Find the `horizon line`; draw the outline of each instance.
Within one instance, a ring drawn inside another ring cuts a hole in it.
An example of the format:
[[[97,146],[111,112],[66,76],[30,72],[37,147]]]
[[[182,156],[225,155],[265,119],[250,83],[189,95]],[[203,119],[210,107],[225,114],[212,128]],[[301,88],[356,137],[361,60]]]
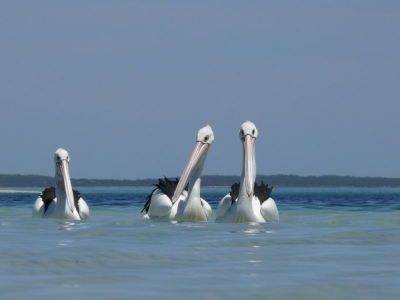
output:
[[[341,177],[364,178],[371,178],[371,179],[375,178],[386,179],[400,179],[400,177],[396,177],[374,176],[368,176],[346,175],[337,175],[333,174],[317,175],[308,175],[286,174],[258,174],[255,176],[290,176],[306,178],[313,177]],[[104,178],[103,179],[97,178],[79,178],[71,177],[71,179],[78,180],[102,180],[125,181],[129,181],[152,180],[156,180],[163,177],[144,178],[130,179],[126,179]],[[52,178],[55,176],[50,175],[28,174],[0,174],[0,176],[33,176],[48,177]],[[215,175],[208,174],[200,176],[202,177],[212,176],[229,177],[239,177],[242,175]],[[168,178],[178,178],[181,176],[165,176]]]

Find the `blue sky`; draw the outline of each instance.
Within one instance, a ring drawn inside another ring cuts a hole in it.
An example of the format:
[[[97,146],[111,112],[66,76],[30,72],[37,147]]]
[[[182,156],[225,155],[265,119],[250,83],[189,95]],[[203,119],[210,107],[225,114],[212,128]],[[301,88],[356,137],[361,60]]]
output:
[[[213,128],[215,139],[207,158],[204,174],[241,175],[242,148],[238,135],[240,125],[247,120],[254,122],[259,130],[256,146],[257,174],[342,175],[400,177],[399,155],[400,151],[399,125],[400,97],[400,2],[396,1],[36,1],[0,1],[0,126],[0,173],[54,175],[53,154],[58,147],[68,149],[71,159],[71,176],[77,178],[100,178],[133,179],[180,175],[194,146],[197,130],[208,124]]]

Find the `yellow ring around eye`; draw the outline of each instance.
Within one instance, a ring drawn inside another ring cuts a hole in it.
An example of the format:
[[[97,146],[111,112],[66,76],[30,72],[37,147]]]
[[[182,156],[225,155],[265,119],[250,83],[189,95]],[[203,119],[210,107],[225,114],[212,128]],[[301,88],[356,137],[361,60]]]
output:
[[[205,142],[207,142],[209,138],[209,136],[205,136],[203,140]]]
[[[255,134],[255,130],[253,128],[252,135],[254,135]]]
[[[57,156],[57,160],[59,161],[60,160],[60,156]]]

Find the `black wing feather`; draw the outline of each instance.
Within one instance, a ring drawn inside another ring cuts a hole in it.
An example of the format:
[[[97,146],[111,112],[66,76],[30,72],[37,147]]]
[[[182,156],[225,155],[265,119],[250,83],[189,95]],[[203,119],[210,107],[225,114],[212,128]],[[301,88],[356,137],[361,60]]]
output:
[[[74,202],[75,208],[77,209],[78,215],[80,212],[78,202],[81,197],[81,195],[79,191],[75,190],[73,190]]]
[[[262,181],[260,187],[255,181],[254,186],[254,195],[259,199],[261,204],[269,198],[271,194],[273,187],[269,187]],[[231,186],[231,188],[230,195],[232,204],[238,197],[240,187],[240,183],[236,183]]]
[[[45,208],[44,212],[45,214],[50,204],[56,197],[56,189],[53,187],[49,187],[42,191],[42,192],[39,197],[41,197],[43,202],[44,202]]]
[[[231,202],[233,205],[233,203],[238,197],[240,185],[240,183],[236,183],[232,184],[230,194],[231,198]]]
[[[154,184],[155,187],[147,197],[146,202],[141,212],[145,211],[147,213],[149,209],[153,193],[158,189],[159,189],[172,200],[172,197],[179,182],[179,180],[177,177],[175,180],[171,180],[164,176],[164,179],[157,179],[160,181],[156,184]],[[185,190],[187,190],[187,186],[186,185]]]
[[[45,208],[44,212],[45,214],[48,208],[48,207],[53,200],[54,199],[56,198],[56,189],[53,187],[52,187],[44,189],[40,195],[40,196],[45,205]],[[79,209],[78,202],[81,197],[80,192],[76,190],[73,190],[74,200],[74,204],[79,214]]]
[[[262,181],[260,186],[259,187],[257,183],[255,183],[254,188],[254,195],[259,199],[261,204],[269,198],[270,198],[272,191],[273,187],[269,187]]]

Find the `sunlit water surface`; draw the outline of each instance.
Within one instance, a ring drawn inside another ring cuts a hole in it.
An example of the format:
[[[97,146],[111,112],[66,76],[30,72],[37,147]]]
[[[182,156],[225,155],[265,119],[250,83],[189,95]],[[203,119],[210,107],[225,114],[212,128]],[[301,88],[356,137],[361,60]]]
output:
[[[280,211],[281,222],[273,224],[214,224],[217,202],[228,192],[228,188],[203,188],[202,195],[213,207],[213,221],[206,223],[158,223],[141,221],[141,209],[151,188],[80,188],[81,193],[91,208],[90,220],[86,222],[31,218],[31,208],[37,196],[31,189],[20,192],[0,192],[0,299],[238,299],[398,299],[400,292],[400,189],[313,188],[274,188],[273,195]]]

